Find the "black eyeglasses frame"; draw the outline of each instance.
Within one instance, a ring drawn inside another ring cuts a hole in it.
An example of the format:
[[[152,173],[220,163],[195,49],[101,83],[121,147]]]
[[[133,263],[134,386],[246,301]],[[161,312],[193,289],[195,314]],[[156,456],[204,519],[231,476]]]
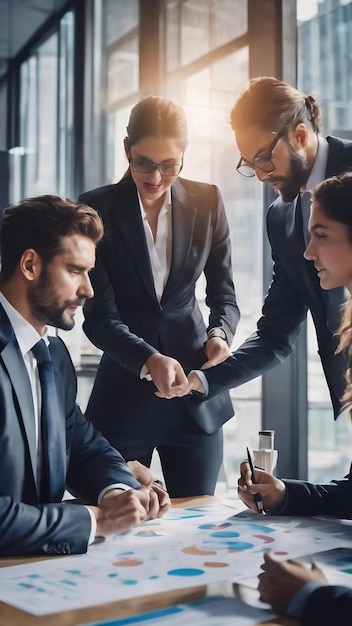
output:
[[[265,155],[259,156],[254,158],[253,162],[245,161],[241,154],[239,161],[236,166],[236,171],[243,176],[248,177],[255,177],[255,170],[259,169],[269,175],[275,170],[275,166],[272,161],[273,153],[279,141],[286,133],[286,128],[277,133],[274,139],[268,148]],[[262,167],[259,163],[269,163],[271,168]],[[245,173],[245,168],[247,168],[247,173]],[[240,168],[243,168],[242,172]]]
[[[153,172],[157,169],[161,176],[173,177],[177,177],[180,173],[183,167],[183,156],[182,154],[181,163],[157,163],[148,159],[145,159],[145,164],[150,163],[150,169],[145,169],[139,170],[133,164],[136,159],[130,158],[129,159],[130,168],[137,172],[142,173],[148,174]],[[177,167],[178,169],[177,173],[172,174],[168,174],[163,172],[164,168],[168,167]]]

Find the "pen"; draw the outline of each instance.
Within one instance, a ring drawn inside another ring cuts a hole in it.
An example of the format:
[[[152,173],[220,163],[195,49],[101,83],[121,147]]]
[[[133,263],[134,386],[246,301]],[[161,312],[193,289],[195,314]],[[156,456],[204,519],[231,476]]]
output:
[[[251,479],[253,484],[257,484],[255,474],[253,461],[248,446],[247,449],[247,457],[251,472]],[[261,495],[258,493],[253,495],[253,497],[257,507],[259,513],[264,514],[264,509]]]

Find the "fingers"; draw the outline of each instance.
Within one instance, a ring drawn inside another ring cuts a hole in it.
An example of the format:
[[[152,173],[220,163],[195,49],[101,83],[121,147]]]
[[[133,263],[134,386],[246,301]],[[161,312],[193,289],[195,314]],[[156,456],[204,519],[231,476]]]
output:
[[[165,398],[169,399],[175,397],[182,397],[189,394],[193,391],[196,391],[202,394],[206,391],[201,380],[195,371],[193,371],[188,375],[188,379],[186,379],[186,384],[177,385],[173,386],[167,396],[164,395],[159,391],[154,394],[161,398]]]
[[[158,393],[159,397],[170,398],[175,397],[174,387],[186,387],[188,383],[187,378],[182,367],[179,362],[175,359],[156,353],[149,358],[146,363]]]
[[[252,484],[251,477],[251,472],[250,467],[248,461],[242,461],[240,465],[240,477],[238,480],[238,486],[241,488],[247,488],[249,484],[250,485]]]
[[[149,486],[153,482],[154,478],[152,473],[150,469],[136,460],[128,461],[127,464],[129,468],[137,479],[142,485]]]
[[[158,499],[158,509],[155,517],[161,517],[168,511],[171,506],[170,498],[168,493],[162,485],[157,484],[157,481],[153,481],[151,488],[155,493]]]
[[[206,369],[221,363],[228,358],[231,354],[230,348],[224,340],[220,338],[210,338],[204,345],[204,351],[207,357],[207,363],[203,364],[202,369]]]

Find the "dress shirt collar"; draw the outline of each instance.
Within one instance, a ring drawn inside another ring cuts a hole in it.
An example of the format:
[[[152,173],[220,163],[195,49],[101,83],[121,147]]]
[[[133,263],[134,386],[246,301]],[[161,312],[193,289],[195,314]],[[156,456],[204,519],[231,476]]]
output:
[[[48,329],[46,328],[43,336],[40,336],[33,326],[14,308],[0,291],[0,302],[4,309],[8,317],[14,331],[20,349],[23,356],[32,349],[32,348],[42,337],[48,346],[49,343],[47,335]]]
[[[171,187],[169,187],[166,191],[164,201],[160,211],[160,213],[165,212],[167,212],[171,207]],[[140,208],[142,219],[147,219],[147,216],[143,206],[142,200],[140,196],[138,189],[137,191]]]
[[[306,191],[311,191],[313,187],[324,180],[325,176],[328,158],[328,143],[326,139],[319,135],[317,136],[318,142],[318,149],[316,158],[311,172],[305,188]]]

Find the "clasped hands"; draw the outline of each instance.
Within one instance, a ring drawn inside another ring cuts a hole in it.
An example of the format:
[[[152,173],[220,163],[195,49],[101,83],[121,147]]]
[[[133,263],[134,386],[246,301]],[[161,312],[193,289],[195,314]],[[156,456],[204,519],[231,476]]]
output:
[[[99,506],[89,506],[95,516],[97,524],[96,536],[106,537],[124,532],[151,519],[162,517],[169,509],[171,504],[169,496],[167,492],[162,486],[157,484],[150,469],[137,461],[129,461],[128,466],[137,479],[143,486],[139,489],[131,489],[126,491],[118,489],[112,489],[106,492]]]
[[[192,372],[187,377],[180,363],[176,359],[157,353],[153,353],[147,360],[145,364],[151,378],[157,388],[156,395],[161,398],[169,399],[177,397],[182,397],[189,394],[193,391],[197,391],[201,393],[205,393],[204,386],[196,373]],[[204,370],[219,364],[231,356],[231,352],[226,342],[220,338],[213,338],[205,342],[203,349],[208,360],[202,365],[201,369]]]
[[[277,613],[285,613],[292,599],[307,582],[317,581],[323,584],[329,584],[322,570],[313,562],[310,568],[296,560],[277,561],[272,557],[270,552],[264,552],[264,561],[260,568],[264,571],[259,575],[258,591],[262,600],[272,606]],[[259,513],[253,497],[258,492],[262,498],[264,510],[273,510],[283,505],[286,494],[286,488],[284,483],[267,472],[257,469],[255,471],[257,483],[253,484],[249,465],[247,461],[243,461],[240,466],[240,477],[238,481],[238,495],[247,507]]]

